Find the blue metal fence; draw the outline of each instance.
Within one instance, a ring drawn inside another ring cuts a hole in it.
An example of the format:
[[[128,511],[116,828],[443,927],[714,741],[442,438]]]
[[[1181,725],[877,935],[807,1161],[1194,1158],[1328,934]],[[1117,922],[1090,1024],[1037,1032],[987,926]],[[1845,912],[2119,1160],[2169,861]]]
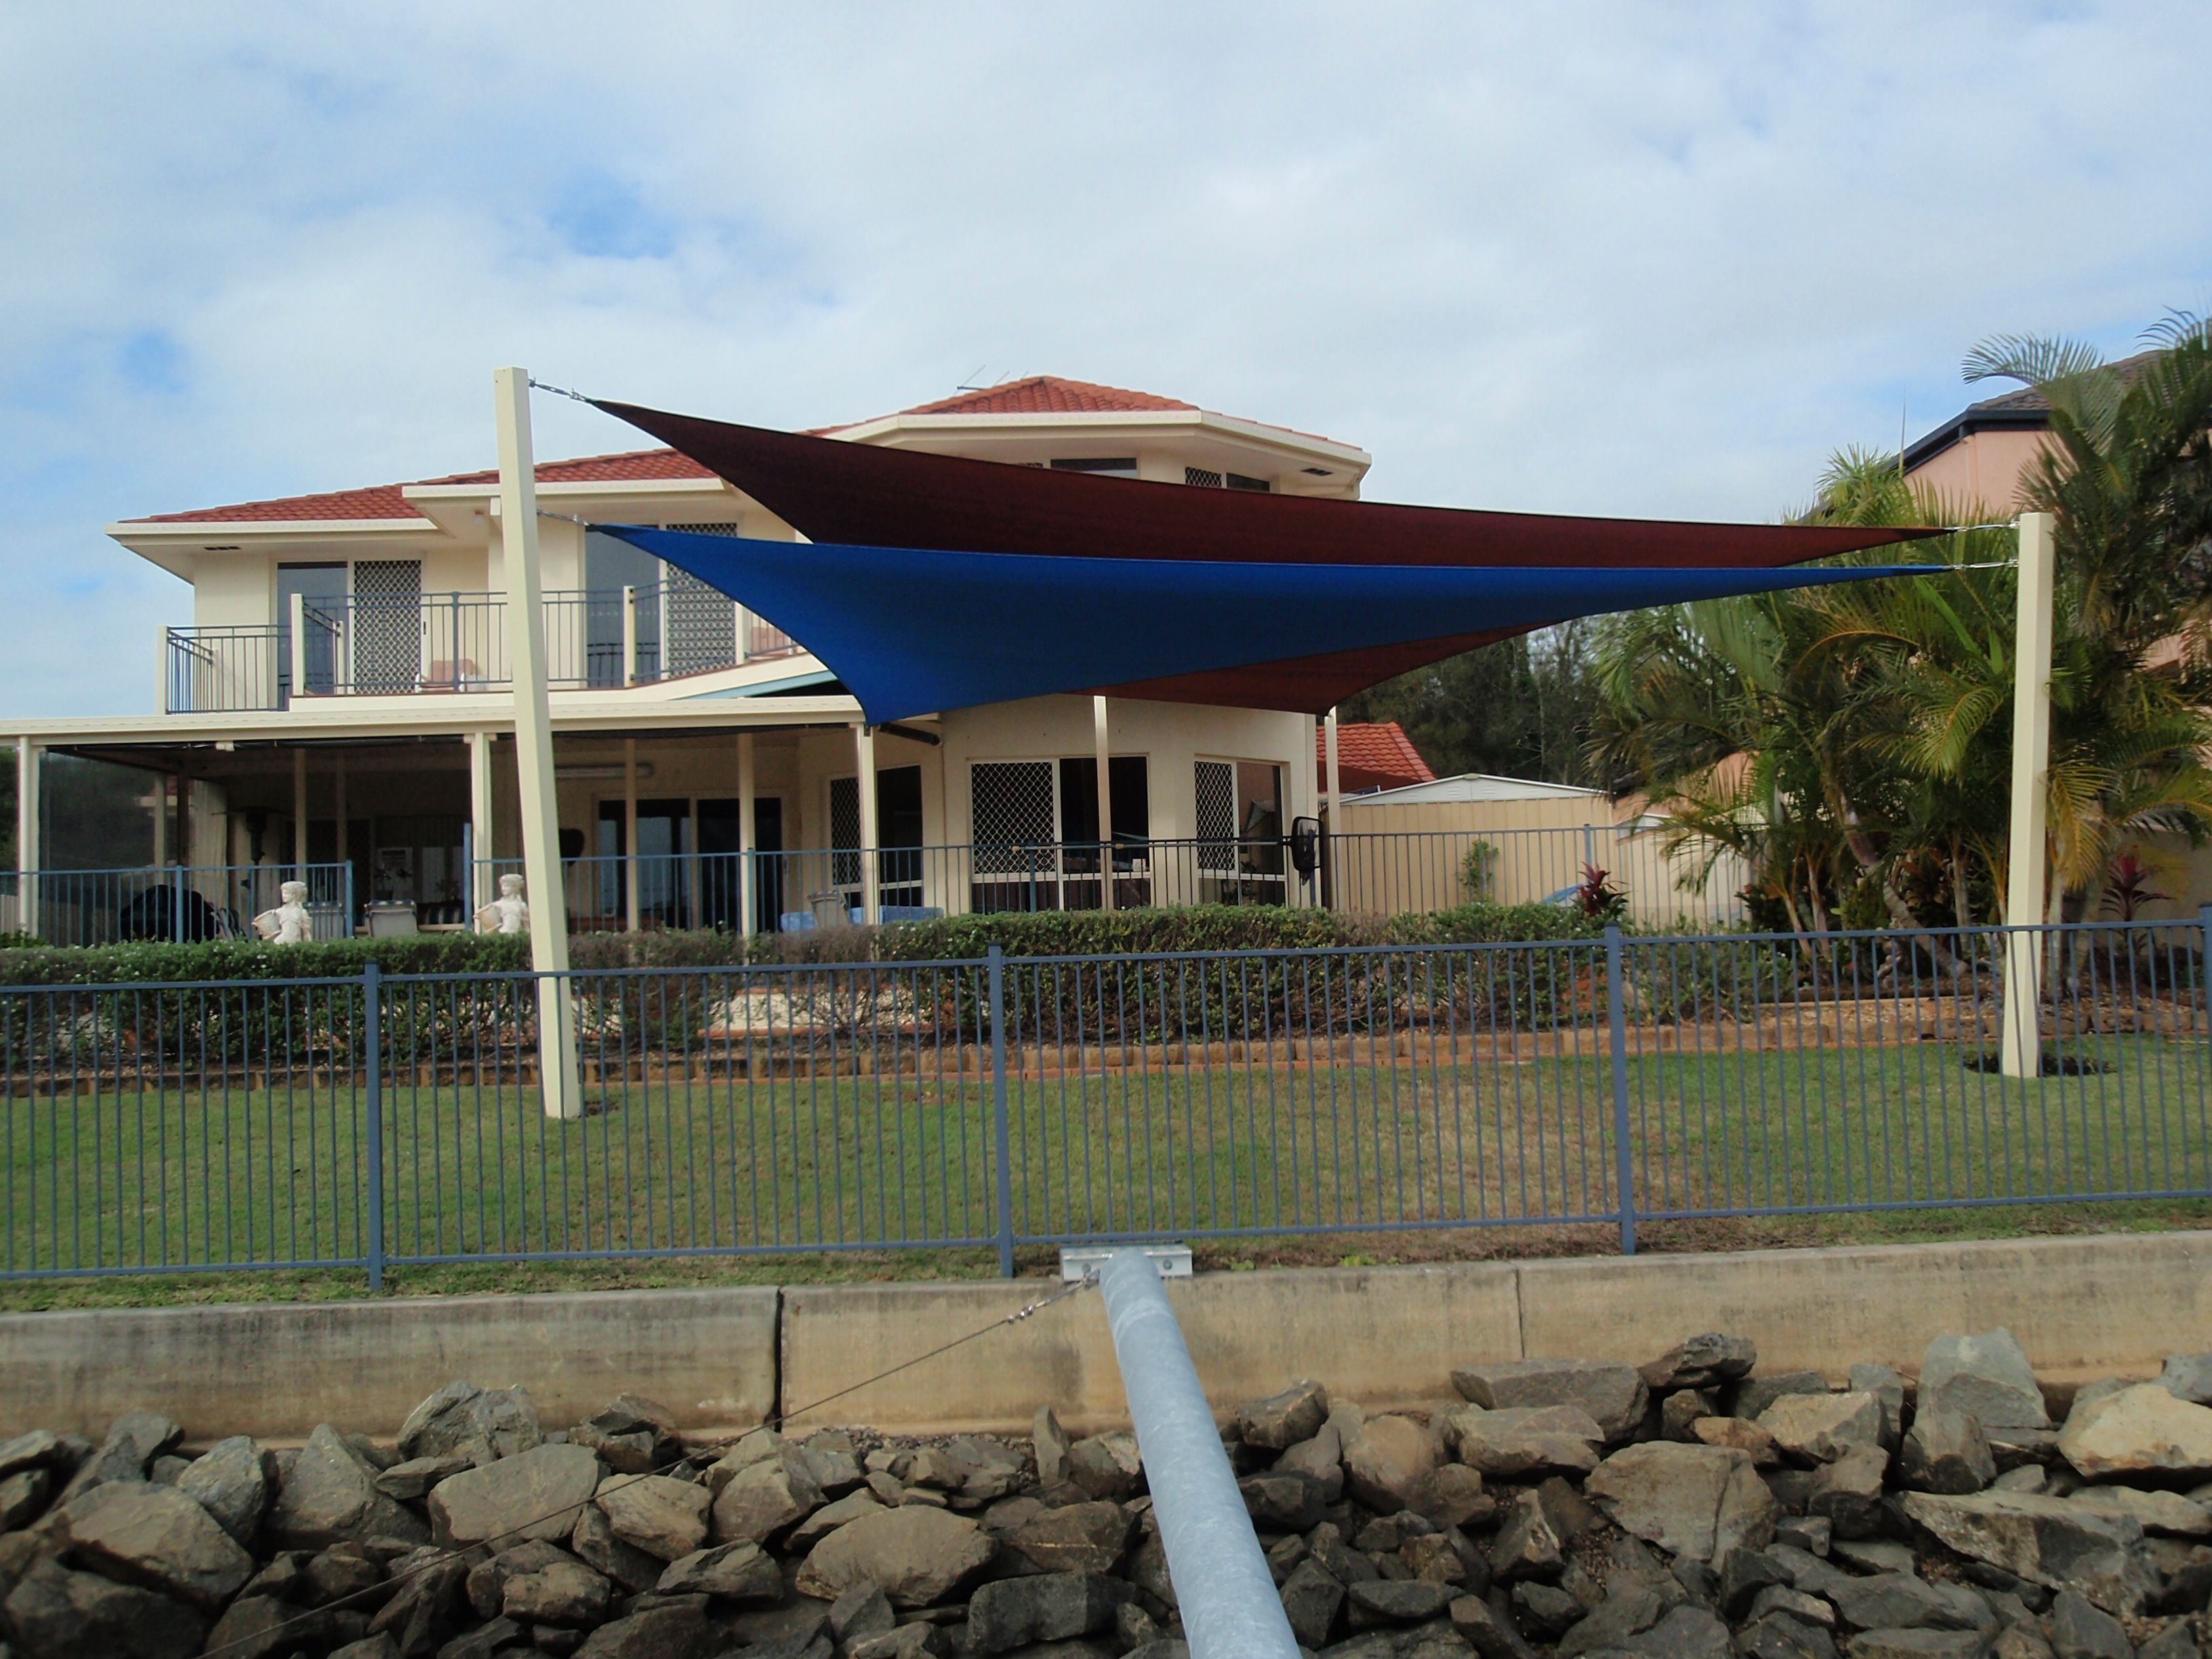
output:
[[[2203,921],[2041,928],[2043,1077],[2005,1078],[1996,1068],[2002,930],[1577,939],[1482,945],[780,965],[463,976],[407,976],[0,988],[0,1277],[335,1267],[367,1273],[441,1263],[916,1249],[992,1250],[1009,1272],[1020,1249],[1072,1243],[1543,1228],[1632,1251],[1653,1225],[1826,1212],[2212,1198],[2212,1034]],[[540,995],[568,1000],[578,1029],[584,1115],[548,1121],[537,1084]]]
[[[252,936],[252,917],[281,904],[281,884],[297,878],[308,884],[307,904],[317,939],[350,937],[356,912],[352,866],[335,862],[295,867],[269,866],[156,866],[121,868],[0,872],[0,932],[25,933],[55,945],[88,946],[136,941],[191,942]]]

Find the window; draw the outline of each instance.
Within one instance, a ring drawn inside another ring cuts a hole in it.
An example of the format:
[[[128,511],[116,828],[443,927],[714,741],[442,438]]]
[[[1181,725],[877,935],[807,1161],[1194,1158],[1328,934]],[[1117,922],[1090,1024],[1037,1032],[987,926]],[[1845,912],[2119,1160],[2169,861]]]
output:
[[[1184,478],[1186,485],[1207,488],[1218,488],[1265,493],[1272,491],[1272,484],[1268,480],[1229,472],[1186,466]]]
[[[1055,459],[1049,463],[1052,470],[1085,472],[1133,479],[1139,477],[1137,460],[1133,457],[1102,459]]]
[[[641,799],[638,803],[637,880],[641,924],[682,927],[690,925],[686,854],[690,848],[690,803],[684,799]],[[621,860],[629,850],[625,845],[625,804],[621,799],[600,800],[598,818],[599,861],[595,897],[602,923],[620,927],[626,911],[629,866]]]
[[[1109,760],[1111,837],[1118,848],[1140,847],[1149,841],[1148,760],[1142,755],[1114,757]],[[1064,758],[1059,763],[1060,821],[1062,842],[1072,844],[1091,844],[1100,840],[1097,797],[1096,757]]]
[[[1054,763],[1045,761],[974,763],[971,767],[971,834],[977,872],[1027,869],[1029,862],[1018,850],[1053,843],[1057,819]]]
[[[979,763],[971,764],[972,908],[977,911],[1097,908],[1103,900],[1095,756],[1035,761]],[[1148,768],[1145,756],[1126,756],[1109,759],[1109,821],[1114,838],[1115,902],[1117,906],[1150,902]]]
[[[922,904],[924,823],[921,767],[911,765],[877,769],[878,902],[886,905]],[[861,843],[858,776],[832,777],[829,785],[833,884],[846,890],[851,903],[860,903],[862,872],[859,852]]]
[[[1200,842],[1198,858],[1200,869],[1275,878],[1278,886],[1284,868],[1282,767],[1273,763],[1200,760],[1194,767],[1195,823]]]
[[[347,597],[347,568],[343,562],[278,565],[276,571],[277,629],[279,632],[277,671],[281,702],[295,690],[308,694],[327,694],[336,690],[338,671],[335,625]],[[291,623],[295,595],[303,599],[307,624],[302,651],[304,685],[291,687]]]

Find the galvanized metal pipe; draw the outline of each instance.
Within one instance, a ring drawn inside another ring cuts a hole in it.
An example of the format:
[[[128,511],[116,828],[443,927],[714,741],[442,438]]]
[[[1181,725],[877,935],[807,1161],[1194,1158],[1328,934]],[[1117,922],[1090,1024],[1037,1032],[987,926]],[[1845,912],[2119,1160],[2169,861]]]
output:
[[[1297,1646],[1156,1267],[1141,1249],[1127,1249],[1111,1255],[1099,1275],[1115,1352],[1192,1659],[1297,1659]]]

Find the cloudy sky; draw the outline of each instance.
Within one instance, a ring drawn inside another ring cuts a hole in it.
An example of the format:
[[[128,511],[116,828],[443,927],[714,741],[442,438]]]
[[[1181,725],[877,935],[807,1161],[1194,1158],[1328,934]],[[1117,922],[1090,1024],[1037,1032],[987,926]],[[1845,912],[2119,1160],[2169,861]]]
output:
[[[1997,331],[2071,331],[2118,354],[2166,308],[2212,303],[2212,5],[2172,3],[1468,3],[485,5],[21,4],[0,10],[9,137],[0,147],[0,557],[10,602],[0,716],[145,712],[153,703],[155,625],[190,620],[187,590],[105,539],[102,523],[145,513],[435,474],[491,462],[489,371],[510,361],[581,390],[768,424],[811,425],[895,410],[977,381],[1041,372],[1137,387],[1357,441],[1376,453],[1370,497],[1529,509],[1765,519],[1803,501],[1830,450],[1917,434],[1972,398],[1956,367],[1974,340]],[[542,456],[635,447],[628,429],[573,404],[540,400]]]

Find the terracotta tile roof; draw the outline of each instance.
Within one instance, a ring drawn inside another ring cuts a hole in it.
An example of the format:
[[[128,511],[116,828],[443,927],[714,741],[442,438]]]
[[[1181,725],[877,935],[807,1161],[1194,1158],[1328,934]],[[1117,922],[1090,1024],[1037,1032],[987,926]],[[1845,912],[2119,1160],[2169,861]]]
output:
[[[1152,411],[1200,412],[1200,406],[1185,401],[1141,392],[1039,374],[896,411],[896,416],[983,416]],[[1337,441],[1274,423],[1250,420],[1248,423],[1325,442]],[[815,435],[835,434],[872,422],[862,421],[811,429]]]
[[[1436,776],[1397,721],[1373,723],[1339,723],[1339,768],[1340,782],[1346,793],[1433,781]],[[1316,762],[1319,787],[1326,790],[1326,727],[1316,730]]]
[[[428,522],[403,493],[410,485],[398,483],[228,505],[125,520],[133,523],[335,521],[413,519]],[[706,478],[714,476],[708,469],[671,449],[659,448],[539,463],[536,471],[539,483]],[[424,485],[495,483],[495,468],[413,481]]]

